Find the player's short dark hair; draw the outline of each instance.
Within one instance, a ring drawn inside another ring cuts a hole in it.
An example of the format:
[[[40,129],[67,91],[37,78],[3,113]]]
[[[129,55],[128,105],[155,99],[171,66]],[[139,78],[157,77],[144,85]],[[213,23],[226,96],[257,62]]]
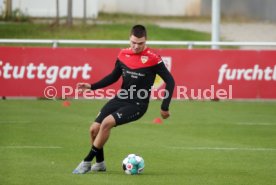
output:
[[[133,35],[138,38],[146,37],[147,39],[147,32],[145,26],[141,25],[136,25],[132,27],[130,35]]]

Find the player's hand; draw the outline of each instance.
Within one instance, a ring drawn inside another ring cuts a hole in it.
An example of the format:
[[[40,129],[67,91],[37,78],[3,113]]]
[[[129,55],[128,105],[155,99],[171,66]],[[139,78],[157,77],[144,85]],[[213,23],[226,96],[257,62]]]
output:
[[[78,83],[77,86],[77,90],[78,88],[79,92],[84,92],[86,90],[90,90],[91,89],[91,85],[88,83]]]
[[[161,110],[160,113],[161,113],[161,117],[164,119],[167,119],[170,115],[169,111],[165,111]]]

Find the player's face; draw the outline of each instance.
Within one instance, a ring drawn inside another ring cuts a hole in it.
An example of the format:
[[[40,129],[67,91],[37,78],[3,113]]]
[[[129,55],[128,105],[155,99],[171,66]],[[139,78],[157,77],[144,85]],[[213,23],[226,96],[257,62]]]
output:
[[[131,48],[134,53],[139,53],[143,51],[145,49],[146,45],[146,38],[144,37],[139,38],[134,36],[135,35],[131,35],[130,38],[130,44]]]

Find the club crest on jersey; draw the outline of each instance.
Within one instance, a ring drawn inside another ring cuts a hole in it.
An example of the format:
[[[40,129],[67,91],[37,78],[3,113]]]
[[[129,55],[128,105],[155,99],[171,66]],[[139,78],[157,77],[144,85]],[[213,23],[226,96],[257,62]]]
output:
[[[141,62],[144,64],[148,61],[149,57],[147,56],[141,56]]]

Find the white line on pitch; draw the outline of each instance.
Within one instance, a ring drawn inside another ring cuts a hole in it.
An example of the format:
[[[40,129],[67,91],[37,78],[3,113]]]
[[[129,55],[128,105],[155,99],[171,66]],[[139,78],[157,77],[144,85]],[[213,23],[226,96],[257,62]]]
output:
[[[257,123],[243,122],[234,123],[237,125],[241,125],[256,126],[268,126],[275,125],[276,127],[276,124],[270,123]]]
[[[0,120],[0,123],[8,123],[6,124],[15,123],[30,123],[30,121],[25,120],[27,121],[23,120]]]
[[[189,150],[214,150],[235,151],[276,151],[276,148],[245,148],[229,147],[230,148],[226,147],[177,147],[171,146],[173,147],[167,147],[172,149]]]
[[[0,148],[13,149],[59,149],[63,147],[58,146],[0,146]]]

